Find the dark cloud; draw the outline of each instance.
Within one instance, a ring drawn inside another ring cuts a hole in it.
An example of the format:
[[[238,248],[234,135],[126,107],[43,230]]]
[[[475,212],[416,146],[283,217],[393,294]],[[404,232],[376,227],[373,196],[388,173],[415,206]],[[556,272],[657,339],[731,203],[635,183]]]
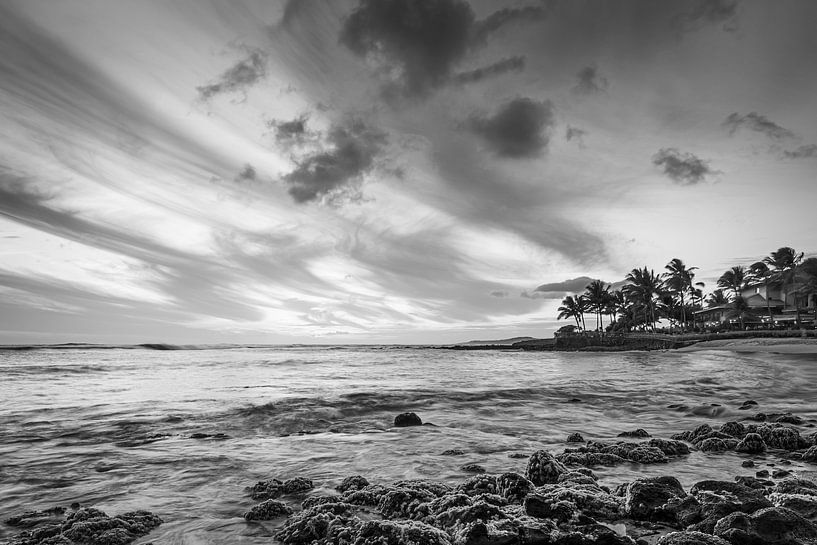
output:
[[[306,157],[295,170],[285,175],[283,179],[290,187],[289,192],[296,202],[302,203],[315,200],[328,193],[358,180],[373,168],[375,160],[387,142],[387,137],[385,133],[369,126],[359,119],[349,119],[345,123],[333,125],[326,138],[327,149]]]
[[[817,158],[817,145],[812,144],[810,145],[806,145],[800,146],[793,150],[785,150],[783,153],[785,157],[790,159],[813,158]]]
[[[304,114],[290,121],[272,120],[267,122],[267,126],[275,130],[275,136],[277,141],[282,142],[302,141],[308,133],[307,128],[307,122],[309,118],[309,114]]]
[[[266,75],[266,53],[258,49],[249,50],[248,56],[227,70],[213,83],[197,88],[200,99],[207,100],[218,94],[245,90],[259,81]]]
[[[549,132],[555,123],[554,108],[550,101],[539,102],[528,98],[517,98],[503,106],[492,117],[472,116],[468,123],[468,128],[483,139],[491,150],[499,156],[511,158],[526,158],[540,156],[549,143]]]
[[[600,74],[596,66],[588,66],[581,69],[577,74],[578,82],[572,89],[575,94],[587,95],[605,92],[609,84],[607,78]]]
[[[257,173],[254,167],[250,164],[246,164],[236,177],[236,181],[240,182],[245,181],[252,181],[256,180]]]
[[[729,134],[733,136],[738,129],[746,129],[761,133],[774,140],[778,140],[795,137],[792,132],[771,121],[764,116],[754,112],[744,115],[740,115],[736,112],[729,115],[721,125],[729,129]]]
[[[484,67],[469,71],[460,73],[454,76],[454,82],[464,84],[477,82],[489,77],[497,76],[510,71],[520,71],[524,69],[525,63],[525,56],[514,56],[499,61]]]
[[[496,290],[490,292],[490,296],[498,298],[506,298],[509,296],[509,292],[508,292],[504,290]]]
[[[469,47],[471,33],[474,23],[474,14],[469,4],[461,0],[440,0],[432,2],[423,0],[361,0],[359,5],[346,20],[341,31],[340,41],[359,57],[382,60],[381,74],[388,77],[386,92],[407,97],[421,97],[446,83],[454,67],[465,55]]]
[[[675,17],[673,23],[677,30],[684,32],[696,30],[706,25],[713,25],[722,24],[723,30],[732,31],[737,30],[737,11],[739,4],[739,0],[696,0],[685,4],[689,9]]]
[[[561,282],[549,283],[543,284],[535,288],[534,292],[553,294],[555,297],[563,295],[565,293],[580,293],[585,291],[586,286],[597,279],[584,276],[566,280]]]
[[[473,39],[475,43],[483,43],[491,33],[495,32],[505,25],[518,21],[526,22],[543,18],[546,13],[544,8],[537,6],[527,6],[522,8],[505,8],[493,13],[486,18],[476,23]]]
[[[717,171],[712,170],[709,166],[708,162],[701,159],[690,153],[682,153],[678,150],[674,148],[662,148],[653,156],[652,160],[653,164],[662,168],[663,172],[676,183],[680,185],[694,185],[705,181],[706,176],[717,174]]]
[[[565,140],[569,141],[576,139],[581,147],[583,144],[583,138],[587,133],[587,131],[579,128],[568,125],[566,129],[565,136]]]

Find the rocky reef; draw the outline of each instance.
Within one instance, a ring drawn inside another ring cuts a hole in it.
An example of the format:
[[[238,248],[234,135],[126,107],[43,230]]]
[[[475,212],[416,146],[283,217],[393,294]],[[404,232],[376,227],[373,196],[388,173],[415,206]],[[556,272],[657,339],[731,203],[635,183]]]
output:
[[[126,545],[147,534],[164,522],[158,516],[147,511],[133,511],[111,517],[99,509],[78,507],[69,511],[59,506],[45,511],[32,511],[6,519],[6,525],[28,528],[9,541],[7,545],[73,545],[77,544],[98,545]]]

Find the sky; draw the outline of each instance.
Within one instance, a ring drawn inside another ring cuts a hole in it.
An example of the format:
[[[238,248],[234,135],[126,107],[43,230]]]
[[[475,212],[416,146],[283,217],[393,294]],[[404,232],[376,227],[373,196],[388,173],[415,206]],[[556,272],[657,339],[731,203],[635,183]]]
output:
[[[59,342],[280,343],[442,343],[521,336],[551,336],[560,300],[595,278],[617,283],[635,266],[660,270],[673,258],[681,258],[711,290],[718,276],[732,265],[750,264],[782,246],[817,254],[817,2],[728,0],[558,0],[505,2],[452,0],[212,1],[6,0],[0,4],[0,344]]]

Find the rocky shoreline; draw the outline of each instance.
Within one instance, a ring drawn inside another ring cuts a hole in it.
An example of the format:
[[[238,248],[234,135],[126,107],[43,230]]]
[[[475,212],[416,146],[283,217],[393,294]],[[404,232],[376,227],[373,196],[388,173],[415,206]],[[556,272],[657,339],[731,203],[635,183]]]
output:
[[[245,488],[249,502],[256,502],[242,513],[247,524],[264,524],[276,541],[288,545],[324,544],[343,545],[481,545],[498,544],[582,545],[599,544],[622,545],[782,545],[817,544],[817,483],[794,475],[794,465],[817,464],[817,433],[804,433],[812,424],[792,414],[769,415],[758,413],[742,421],[728,421],[715,428],[707,423],[666,438],[653,437],[643,428],[625,432],[615,441],[585,441],[579,432],[566,437],[563,452],[536,451],[528,455],[524,471],[489,474],[476,463],[460,469],[477,474],[455,485],[429,480],[405,480],[389,483],[374,483],[358,474],[339,481],[331,494],[326,488],[316,491],[311,480],[300,475],[286,479],[270,478]],[[70,507],[32,511],[6,519],[5,523],[23,530],[8,545],[126,545],[146,535],[163,522],[159,515],[141,510],[111,517],[99,510],[75,504]],[[643,477],[611,487],[602,484],[593,469],[629,464],[682,464],[685,457],[695,450],[713,455],[730,450],[744,457],[742,467],[755,474],[738,475],[731,481],[703,480],[685,489],[669,468],[664,476]],[[423,423],[413,412],[395,416],[395,427],[419,426]],[[755,468],[755,458],[769,453],[781,461],[772,470]],[[455,457],[465,453],[453,448],[443,454]],[[757,408],[750,399],[741,409]]]

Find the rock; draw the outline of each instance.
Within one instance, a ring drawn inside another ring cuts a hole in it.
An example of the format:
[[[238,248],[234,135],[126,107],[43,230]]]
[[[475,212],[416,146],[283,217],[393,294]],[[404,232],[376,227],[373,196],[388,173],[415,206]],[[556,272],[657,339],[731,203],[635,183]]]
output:
[[[774,418],[774,422],[781,423],[785,423],[797,425],[802,425],[806,422],[804,419],[798,416],[791,413],[787,413]]]
[[[599,466],[615,466],[628,461],[623,458],[614,454],[586,452],[587,453],[563,453],[556,456],[557,460],[568,466],[598,467]]]
[[[538,494],[532,494],[525,497],[524,504],[525,513],[532,517],[548,519],[554,520],[558,523],[564,523],[572,519],[576,512],[576,505],[566,501],[560,501],[552,502],[547,498]]]
[[[517,453],[510,453],[508,454],[508,458],[517,459],[528,458],[529,456],[528,454],[515,452]]]
[[[648,438],[652,436],[645,430],[640,428],[635,430],[622,432],[618,434],[618,437],[637,438]]]
[[[792,510],[781,507],[769,507],[760,510],[750,515],[740,512],[733,513],[721,519],[714,528],[714,534],[736,544],[748,544],[791,545],[801,543],[813,543],[817,538],[817,528],[809,521]]]
[[[422,422],[419,416],[412,412],[408,412],[397,415],[394,419],[394,426],[397,427],[422,426]]]
[[[756,431],[762,438],[768,447],[789,450],[795,450],[807,447],[807,441],[800,437],[799,431],[793,428],[782,426],[778,424],[764,424],[756,427]]]
[[[761,436],[756,433],[747,433],[741,441],[734,447],[737,452],[742,452],[750,454],[756,454],[765,452],[766,448],[766,445]]]
[[[314,495],[306,498],[301,502],[301,506],[302,510],[306,510],[316,506],[331,503],[337,503],[343,501],[341,497],[337,496]]]
[[[614,454],[632,462],[645,464],[660,463],[668,463],[667,457],[659,448],[639,443],[620,442],[613,445],[606,446],[601,449],[601,453]]]
[[[362,523],[356,530],[350,543],[357,545],[400,545],[407,544],[430,545],[451,545],[452,541],[449,535],[441,530],[420,522],[402,522],[371,520]]]
[[[767,470],[761,470],[756,472],[756,477],[764,479],[768,478],[770,476],[770,472]]]
[[[670,499],[678,502],[685,497],[686,493],[680,483],[675,477],[664,476],[662,477],[640,478],[628,484],[626,488],[624,506],[624,512],[627,516],[637,520],[643,520],[655,522],[676,522],[674,515],[665,508]]]
[[[742,511],[746,513],[750,513],[771,506],[771,502],[763,495],[763,491],[751,488],[737,482],[710,480],[705,480],[694,484],[689,492],[697,497],[702,492],[710,492],[715,496],[708,499],[714,499],[716,503],[728,504],[731,511]]]
[[[728,542],[721,538],[705,533],[693,531],[686,531],[682,532],[672,532],[663,536],[657,541],[657,545],[732,545]]]
[[[753,461],[751,460],[744,460],[741,464],[742,467],[747,468],[754,467],[755,465]],[[736,449],[737,451],[737,446]]]
[[[275,538],[288,545],[306,545],[326,538],[330,535],[336,535],[345,532],[354,533],[359,520],[353,517],[352,505],[344,503],[326,503],[307,509],[289,517],[279,531],[275,534]]]
[[[312,481],[302,477],[296,477],[283,482],[281,486],[281,492],[284,494],[290,494],[310,490],[314,488]]]
[[[789,509],[808,519],[814,519],[817,515],[817,496],[813,495],[791,494],[772,493],[768,497],[776,507],[781,507]]]
[[[719,430],[720,432],[731,436],[737,438],[742,438],[746,433],[745,427],[742,423],[734,421],[730,421],[722,424]]]
[[[497,478],[496,483],[497,494],[506,499],[507,501],[516,503],[520,502],[535,488],[532,482],[520,474],[512,472],[508,472],[501,475]]]
[[[23,513],[19,515],[13,516],[6,519],[5,523],[11,526],[27,528],[35,526],[44,522],[53,521],[56,519],[62,519],[65,512],[65,508],[57,506],[50,509],[43,510],[29,511]]]
[[[156,514],[145,511],[138,511],[125,513],[111,518],[103,512],[92,508],[82,508],[70,514],[60,528],[60,535],[55,537],[63,538],[73,542],[86,543],[97,545],[123,545],[129,543],[146,534],[163,522]]]
[[[747,400],[743,402],[742,406],[745,407],[754,407],[758,406],[758,403],[756,401],[752,400]]]
[[[776,484],[772,481],[760,478],[749,476],[736,476],[734,481],[749,488],[759,490],[762,492],[768,487],[772,487]]]
[[[335,489],[342,493],[352,490],[360,490],[366,487],[370,484],[368,480],[364,477],[359,475],[344,478],[340,485]]]
[[[782,478],[791,475],[791,472],[787,470],[783,469],[775,469],[772,473],[772,477],[777,479],[778,478]]]
[[[449,449],[442,452],[441,455],[448,456],[461,456],[465,454],[466,453],[462,450],[458,449]]]
[[[802,495],[817,496],[817,484],[808,480],[796,478],[791,478],[780,482],[774,487],[773,493],[786,494],[797,494]]]
[[[477,496],[481,494],[497,494],[499,490],[496,476],[482,474],[470,478],[456,487],[455,491],[470,496]]]
[[[712,437],[714,438],[708,438],[702,441],[698,444],[698,448],[703,452],[720,452],[729,450],[737,445],[737,441],[733,439],[728,441],[720,438]]]
[[[801,460],[806,462],[813,463],[817,464],[817,446],[811,446],[802,454]]]
[[[557,483],[559,475],[568,471],[566,467],[547,451],[543,450],[537,450],[531,457],[527,465],[525,476],[536,486],[540,486],[544,484]]]
[[[690,442],[694,442],[697,438],[708,434],[712,432],[713,430],[709,424],[703,424],[690,431],[686,431],[679,434],[674,434],[671,438],[674,440],[678,440]]]
[[[270,520],[282,516],[287,516],[292,513],[292,509],[282,502],[273,499],[269,499],[253,507],[243,515],[246,521],[263,520]]]
[[[276,498],[283,494],[281,487],[284,483],[277,479],[269,479],[271,480],[261,481],[258,482],[250,488],[251,498],[255,500],[264,500]]]
[[[471,473],[485,473],[486,469],[482,466],[478,464],[467,464],[460,467],[460,471]]]
[[[621,514],[622,499],[614,496],[594,482],[590,484],[567,481],[562,483],[545,485],[537,489],[526,497],[523,504],[526,513],[532,516],[542,518],[548,518],[577,515],[581,513],[586,516],[606,520],[614,520],[619,518]],[[554,515],[547,515],[549,509],[553,511]],[[555,506],[550,508],[546,505]]]
[[[395,488],[386,492],[380,500],[378,507],[382,516],[387,519],[404,518],[418,520],[427,515],[427,503],[436,499],[436,495],[427,490],[406,488]]]
[[[659,438],[653,438],[646,443],[648,446],[657,448],[663,452],[666,456],[673,456],[686,455],[690,453],[690,450],[687,444],[678,440],[670,440]]]
[[[585,441],[583,437],[580,433],[572,433],[574,434],[570,434],[566,439],[566,442],[571,443],[582,443]]]

